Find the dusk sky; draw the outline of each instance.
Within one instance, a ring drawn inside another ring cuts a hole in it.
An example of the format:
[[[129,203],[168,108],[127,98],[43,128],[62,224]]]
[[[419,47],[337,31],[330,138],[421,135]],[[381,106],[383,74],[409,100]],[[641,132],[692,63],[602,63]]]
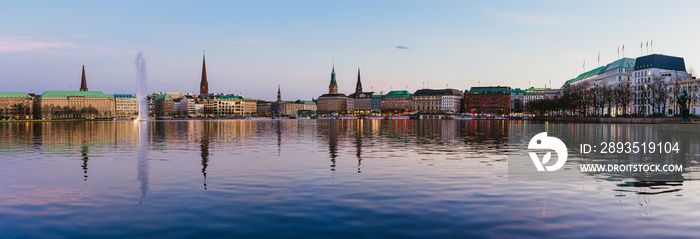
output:
[[[78,90],[82,65],[85,61],[89,89],[112,93],[136,93],[134,60],[139,50],[143,52],[147,67],[149,92],[198,92],[202,63],[202,51],[206,51],[209,92],[234,93],[257,99],[276,100],[277,84],[281,85],[284,100],[309,99],[327,93],[332,64],[334,60],[340,93],[353,93],[357,76],[357,67],[361,68],[363,85],[366,91],[380,92],[407,88],[410,92],[425,87],[465,89],[475,86],[504,85],[522,88],[551,86],[549,80],[557,88],[583,71],[595,68],[599,51],[601,66],[617,59],[617,49],[624,44],[626,57],[640,57],[640,42],[653,41],[654,53],[685,57],[686,66],[700,67],[698,23],[699,2],[640,1],[284,1],[2,1],[0,8],[0,91],[20,91],[40,94],[47,90]]]

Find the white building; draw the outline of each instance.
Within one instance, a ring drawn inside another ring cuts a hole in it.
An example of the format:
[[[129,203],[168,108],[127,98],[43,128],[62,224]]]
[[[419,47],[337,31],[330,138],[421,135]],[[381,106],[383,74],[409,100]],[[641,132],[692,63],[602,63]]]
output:
[[[681,82],[690,79],[690,75],[686,71],[684,59],[679,57],[668,56],[656,54],[643,56],[636,59],[634,70],[632,74],[633,79],[632,86],[634,94],[633,99],[633,113],[647,115],[657,113],[672,114],[677,113],[671,108],[665,107],[658,109],[650,102],[653,98],[653,93],[654,83],[661,80],[663,88],[667,90],[667,85],[677,85],[676,82]],[[667,107],[672,99],[666,99],[662,105]],[[668,92],[668,98],[675,98],[674,92]],[[667,108],[665,112],[659,112],[664,110],[663,108]],[[692,108],[690,114],[694,114]]]

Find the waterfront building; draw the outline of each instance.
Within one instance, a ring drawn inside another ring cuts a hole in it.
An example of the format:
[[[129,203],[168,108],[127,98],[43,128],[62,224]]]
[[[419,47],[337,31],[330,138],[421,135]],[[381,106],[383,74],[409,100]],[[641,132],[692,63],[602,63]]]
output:
[[[462,100],[464,96],[461,91],[454,89],[422,89],[416,91],[413,95],[412,99],[413,101],[412,107],[415,112],[422,114],[443,114],[447,113],[452,114],[461,112]]]
[[[35,100],[35,119],[59,119],[82,118],[111,118],[115,116],[116,105],[115,104],[115,98],[113,94],[105,94],[100,91],[47,91]]]
[[[676,99],[682,92],[681,88],[684,84],[680,82],[686,81],[690,83],[691,77],[686,71],[684,59],[680,57],[669,56],[658,54],[652,54],[647,56],[637,57],[632,75],[634,81],[632,82],[633,96],[633,112],[638,114],[647,115],[655,113],[668,114],[678,113],[671,109],[666,108],[668,100]],[[664,91],[668,90],[667,85],[674,86],[671,92],[666,92],[667,97],[660,101],[654,98],[659,98],[659,88]]]
[[[358,76],[356,85],[356,89],[354,93],[348,96],[347,103],[347,113],[355,115],[368,115],[371,111],[371,97],[374,92],[364,92],[362,86],[360,75],[360,70],[358,67]]]
[[[156,113],[155,108],[155,98],[159,95],[155,93],[154,93],[147,95],[147,99],[148,115],[151,116],[155,116]]]
[[[381,98],[381,109],[382,113],[395,115],[408,113],[412,107],[412,100],[413,94],[405,90],[398,90],[396,91],[391,91]]]
[[[347,112],[347,103],[348,97],[344,94],[338,93],[338,89],[335,72],[333,67],[331,75],[331,80],[329,86],[329,90],[328,94],[324,94],[320,96],[317,100],[317,109],[319,113],[324,114],[329,114],[336,113],[341,114]]]
[[[371,96],[370,105],[370,109],[372,113],[380,113],[381,111],[381,101],[384,96],[383,92],[380,94],[374,94]]]
[[[272,104],[273,103],[262,100],[258,100],[256,103],[256,112],[258,116],[265,116],[263,117],[271,116],[272,107],[271,106]]]
[[[507,86],[489,86],[487,87],[473,87],[464,93],[464,111],[474,114],[480,114],[487,113],[485,114],[508,115],[511,111],[511,96],[512,88]]]
[[[298,115],[300,111],[309,112],[309,113],[313,113],[317,111],[317,106],[315,102],[311,101],[306,101],[299,100],[295,101],[283,102],[283,103],[279,105],[283,106],[280,109],[280,115]]]
[[[25,92],[0,92],[0,119],[12,118],[15,119],[33,119],[33,97]]]
[[[257,110],[257,101],[251,98],[244,98],[244,115],[247,116],[252,116],[256,114]]]
[[[524,100],[524,105],[526,105],[530,102],[532,101],[541,100],[545,99],[545,93],[547,90],[551,90],[551,88],[537,88],[531,87],[527,89],[526,88],[525,93],[523,98]]]
[[[168,94],[159,94],[155,99],[155,116],[158,117],[169,117],[174,115],[174,101],[172,95]]]
[[[195,107],[196,99],[194,95],[189,94],[184,96],[180,99],[180,104],[179,108],[181,112],[182,115],[187,115],[193,118],[196,114],[195,113]]]
[[[516,88],[511,90],[510,95],[510,103],[511,101],[510,108],[510,112],[515,113],[520,113],[524,112],[524,98],[525,90],[523,90],[519,88]]]
[[[137,98],[132,94],[114,94],[115,102],[115,118],[121,118],[130,119],[138,117],[138,105]]]
[[[243,97],[236,95],[210,94],[205,95],[200,95],[201,100],[202,99],[204,107],[204,115],[208,117],[223,117],[242,116],[244,111],[244,103]]]

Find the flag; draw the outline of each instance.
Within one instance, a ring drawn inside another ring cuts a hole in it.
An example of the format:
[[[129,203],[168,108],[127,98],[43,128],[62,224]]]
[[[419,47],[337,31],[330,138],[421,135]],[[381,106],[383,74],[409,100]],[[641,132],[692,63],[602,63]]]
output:
[[[598,52],[598,64],[600,61],[600,52]]]
[[[585,69],[585,59],[583,60],[583,64],[582,68]]]
[[[649,42],[647,40],[646,45],[647,48],[649,46]]]
[[[624,53],[624,45],[623,43],[622,50]]]

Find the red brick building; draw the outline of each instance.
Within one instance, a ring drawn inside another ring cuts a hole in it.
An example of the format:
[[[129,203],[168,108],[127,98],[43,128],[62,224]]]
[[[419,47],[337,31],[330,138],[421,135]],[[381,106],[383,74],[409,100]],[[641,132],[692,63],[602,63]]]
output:
[[[510,93],[512,89],[506,86],[491,86],[489,87],[472,87],[469,91],[465,91],[464,98],[464,112],[469,113],[480,114],[484,113],[500,115],[506,115],[510,113]]]

